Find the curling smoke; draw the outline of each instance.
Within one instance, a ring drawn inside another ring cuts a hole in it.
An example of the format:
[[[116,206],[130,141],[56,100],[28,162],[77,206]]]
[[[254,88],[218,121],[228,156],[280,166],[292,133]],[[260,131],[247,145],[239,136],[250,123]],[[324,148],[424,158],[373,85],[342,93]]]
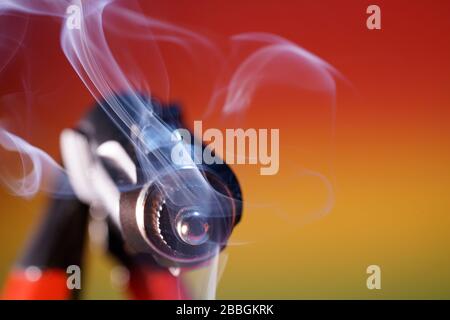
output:
[[[178,46],[194,58],[199,50],[206,52],[217,59],[219,67],[223,56],[209,39],[186,29],[142,14],[137,10],[132,10],[112,0],[86,1],[59,1],[41,0],[33,1],[19,0],[17,1],[3,1],[0,5],[0,12],[5,15],[14,12],[51,16],[61,18],[61,46],[73,68],[88,89],[137,149],[139,158],[147,176],[153,177],[159,174],[145,155],[150,151],[156,152],[156,156],[171,173],[176,183],[183,183],[182,178],[178,176],[166,148],[159,150],[145,137],[152,136],[167,144],[171,141],[172,133],[153,113],[149,107],[136,92],[145,88],[147,97],[152,95],[151,88],[146,82],[143,75],[127,75],[111,50],[107,38],[107,31],[113,36],[126,36],[130,38],[138,38],[147,48],[154,60],[152,73],[156,73],[160,82],[166,82],[168,77],[163,58],[158,47],[158,42],[169,42]],[[275,35],[259,33],[249,33],[234,36],[232,40],[235,47],[251,42],[260,44],[259,48],[253,52],[238,66],[225,86],[213,91],[210,106],[215,105],[217,97],[225,92],[225,100],[221,108],[222,112],[226,114],[244,111],[250,102],[256,89],[264,84],[273,82],[321,91],[335,99],[335,84],[333,76],[338,74],[334,68],[321,59],[293,43]],[[9,47],[2,60],[6,64],[14,54],[22,41],[25,30],[23,26],[12,30],[4,29],[1,37],[16,44]],[[129,101],[133,108],[128,110],[114,94],[118,92],[127,92]],[[80,19],[78,26],[69,20],[68,13],[75,12],[69,8],[77,8]],[[128,60],[124,61],[127,70],[139,70],[138,66],[133,69],[134,61]],[[126,32],[124,28],[115,27],[120,21],[133,28],[131,32]],[[197,178],[202,184],[206,183],[200,173]],[[39,186],[41,181],[33,181],[33,186]],[[35,179],[42,178],[42,173],[34,175]],[[22,190],[17,190],[17,194],[22,194]]]
[[[64,176],[63,168],[56,163],[49,155],[40,149],[31,145],[24,140],[0,127],[0,153],[2,161],[0,168],[0,179],[9,190],[19,196],[27,198],[33,197],[40,189],[46,191],[53,191],[55,180]],[[15,162],[21,164],[17,175],[20,177],[13,177],[11,170],[10,161],[7,160],[8,156]],[[64,192],[60,190],[61,196]],[[17,154],[14,157],[13,153]]]
[[[221,94],[225,95],[225,100],[222,109],[225,114],[235,113],[244,111],[250,104],[257,89],[264,85],[271,84],[276,84],[314,91],[318,91],[328,96],[333,107],[335,100],[336,86],[335,77],[342,77],[336,69],[320,58],[292,42],[279,36],[267,33],[244,33],[232,37],[235,52],[246,45],[256,45],[255,49],[242,61],[238,65],[226,82],[224,87],[217,89],[209,106],[214,106]],[[333,108],[332,113],[336,112]]]
[[[169,43],[180,49],[190,57],[193,64],[202,63],[197,56],[210,57],[218,71],[228,64],[223,53],[208,38],[176,25],[146,16],[139,11],[138,5],[130,6],[131,1],[125,6],[120,1],[108,0],[89,1],[71,0],[5,0],[0,3],[0,23],[10,15],[18,13],[49,16],[61,19],[60,43],[64,54],[78,76],[92,95],[135,147],[140,166],[149,180],[164,174],[164,178],[181,187],[189,183],[197,185],[200,195],[211,194],[209,201],[214,208],[215,194],[199,170],[188,180],[178,173],[178,168],[171,160],[170,150],[178,143],[185,149],[186,162],[195,167],[189,148],[183,141],[174,141],[172,131],[153,113],[153,106],[143,99],[141,94],[150,97],[157,95],[167,97],[169,90],[169,75],[159,47],[159,43]],[[225,81],[218,80],[218,84],[211,94],[208,112],[217,111],[225,115],[237,114],[246,110],[250,104],[257,89],[264,85],[273,83],[320,92],[330,98],[331,111],[334,116],[336,83],[335,78],[341,76],[334,68],[323,60],[292,42],[274,35],[262,33],[248,33],[233,36],[231,53],[247,44],[257,45],[234,69],[227,69]],[[17,196],[31,197],[40,190],[56,193],[49,184],[47,177],[65,176],[64,171],[48,154],[5,129],[0,127],[0,144],[3,149],[1,155],[15,151],[23,169],[19,178],[7,174],[8,168],[2,169],[0,180]],[[23,43],[28,20],[24,18],[16,27],[0,28],[0,72],[13,58]],[[127,55],[126,48],[121,52],[113,52],[109,43],[114,39],[124,38],[138,41],[148,53],[152,68],[145,75],[136,60]],[[323,175],[309,171],[310,175],[320,177],[330,192],[330,197],[319,215],[327,214],[332,204],[332,186]],[[199,194],[191,194],[187,191],[186,196],[173,201],[186,201],[199,198]],[[127,93],[127,99],[132,108],[126,107],[116,94]],[[68,21],[70,14],[79,12],[79,24]],[[157,167],[148,157],[149,152],[159,161]],[[208,297],[212,297],[211,287],[208,283]],[[157,80],[147,82],[149,77]]]

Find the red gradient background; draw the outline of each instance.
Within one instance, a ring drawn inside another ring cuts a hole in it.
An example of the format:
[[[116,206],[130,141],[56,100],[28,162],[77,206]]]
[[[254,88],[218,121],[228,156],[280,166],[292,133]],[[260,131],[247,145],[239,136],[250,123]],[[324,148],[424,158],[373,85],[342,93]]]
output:
[[[367,30],[366,23],[368,1],[190,1],[141,1],[144,13],[212,36],[217,45],[225,47],[229,36],[243,32],[262,31],[278,34],[300,45],[333,65],[352,83],[354,89],[338,84],[335,132],[333,143],[328,140],[331,112],[314,96],[304,96],[303,105],[275,95],[277,89],[264,91],[246,117],[246,125],[279,128],[281,138],[280,177],[262,177],[255,174],[253,168],[235,167],[247,199],[258,201],[264,198],[281,204],[292,220],[302,199],[313,206],[324,199],[323,190],[312,182],[292,187],[292,170],[301,167],[320,172],[333,182],[334,204],[329,214],[313,222],[285,229],[269,215],[259,218],[246,207],[243,220],[233,237],[237,239],[258,239],[250,244],[228,247],[228,264],[219,287],[218,298],[450,298],[450,210],[450,169],[450,87],[450,1],[377,1],[382,13],[382,30]],[[34,68],[28,79],[35,98],[27,117],[19,116],[17,132],[58,159],[59,132],[65,127],[73,126],[92,103],[92,98],[72,69],[59,48],[59,24],[46,17],[32,17],[26,39],[28,53],[17,56],[0,77],[0,94],[7,95],[20,90],[23,79],[18,71],[32,58]],[[45,200],[43,194],[31,201],[13,197],[3,190],[0,196],[0,283],[3,281],[39,216],[39,210]],[[170,99],[180,101],[185,108],[187,123],[201,118],[205,109],[205,97],[199,87],[208,86],[201,73],[187,75],[174,56],[168,56],[171,84]],[[112,298],[121,297],[109,286],[108,275],[112,261],[93,256],[88,275],[88,298]],[[369,291],[366,287],[366,268],[373,263],[382,268],[382,290]],[[204,125],[218,125],[213,121]]]

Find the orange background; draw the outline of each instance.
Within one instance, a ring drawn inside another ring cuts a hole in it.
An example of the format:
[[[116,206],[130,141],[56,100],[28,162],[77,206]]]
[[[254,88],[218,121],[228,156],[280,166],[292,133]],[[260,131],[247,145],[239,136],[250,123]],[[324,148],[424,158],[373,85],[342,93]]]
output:
[[[450,204],[449,148],[450,142],[450,43],[448,39],[450,28],[450,3],[446,1],[376,1],[382,12],[382,30],[370,31],[365,26],[367,1],[199,1],[141,2],[146,14],[211,35],[220,46],[225,46],[228,37],[241,32],[262,31],[278,34],[298,44],[332,64],[353,84],[354,90],[338,86],[335,136],[331,145],[327,139],[330,128],[329,110],[312,108],[318,99],[307,97],[300,106],[288,98],[270,97],[270,89],[261,93],[259,104],[249,112],[245,123],[260,127],[280,127],[281,147],[280,177],[260,177],[251,169],[235,166],[246,199],[253,203],[265,199],[278,204],[287,215],[287,224],[278,216],[246,206],[243,219],[231,241],[250,240],[249,244],[232,246],[227,249],[228,261],[218,292],[220,298],[450,298],[449,216]],[[45,17],[32,17],[26,38],[27,54],[19,54],[0,77],[1,96],[20,90],[22,78],[18,71],[30,58],[34,63],[29,79],[33,93],[33,109],[20,118],[17,132],[58,159],[58,136],[62,128],[74,125],[92,102],[92,98],[75,74],[59,49],[59,24]],[[40,210],[45,200],[42,194],[29,202],[12,196],[2,189],[0,196],[0,283],[2,283],[38,219]],[[175,67],[169,75],[172,83],[169,99],[183,102],[188,125],[203,115],[205,99],[199,89],[205,81],[201,75],[186,75]],[[333,182],[334,204],[329,214],[309,223],[295,225],[297,209],[301,214],[324,200],[323,189],[314,182],[297,181],[289,174],[300,167],[320,172]],[[109,284],[109,270],[114,263],[94,248],[90,248],[86,298],[118,298],[122,296]],[[366,289],[366,267],[372,264],[380,265],[382,272],[382,290]]]

